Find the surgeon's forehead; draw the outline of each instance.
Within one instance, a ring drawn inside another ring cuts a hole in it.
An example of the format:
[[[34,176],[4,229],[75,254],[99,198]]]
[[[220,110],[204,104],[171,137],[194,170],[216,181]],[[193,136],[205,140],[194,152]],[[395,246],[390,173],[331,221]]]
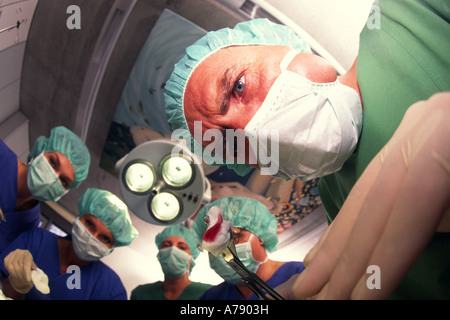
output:
[[[214,124],[214,119],[221,115],[220,108],[224,93],[224,75],[228,80],[231,75],[231,70],[238,68],[236,64],[229,65],[230,59],[224,58],[218,52],[208,57],[197,66],[190,77],[186,86],[183,102],[184,113],[189,126],[190,131],[193,132],[193,121],[202,121],[202,126],[205,130],[212,128],[217,129],[220,128]]]
[[[163,240],[161,246],[178,246],[180,245],[189,247],[188,246],[187,241],[182,238],[177,236],[170,236]]]
[[[223,48],[212,54],[203,60],[193,71],[186,85],[183,101],[183,105],[185,116],[192,133],[194,119],[195,120],[203,121],[203,125],[206,129],[211,128],[218,129],[223,128],[215,122],[223,113],[224,106],[223,102],[226,102],[227,96],[234,86],[235,82],[244,69],[258,68],[262,65],[272,64],[271,53],[274,50],[288,50],[287,46],[261,45],[246,45],[244,46],[231,46]]]

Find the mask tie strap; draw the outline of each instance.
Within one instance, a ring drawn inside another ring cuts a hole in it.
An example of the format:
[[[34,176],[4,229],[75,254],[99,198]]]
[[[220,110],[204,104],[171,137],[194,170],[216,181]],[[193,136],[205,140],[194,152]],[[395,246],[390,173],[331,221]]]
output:
[[[296,57],[299,52],[299,51],[295,49],[291,49],[284,57],[280,64],[280,67],[281,71],[285,71],[294,58]]]

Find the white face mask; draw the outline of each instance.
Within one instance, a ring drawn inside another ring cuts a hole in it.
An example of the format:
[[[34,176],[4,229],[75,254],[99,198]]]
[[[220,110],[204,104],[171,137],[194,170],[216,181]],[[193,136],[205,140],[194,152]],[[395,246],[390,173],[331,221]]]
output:
[[[332,83],[315,83],[296,73],[286,69],[289,64],[298,52],[292,49],[284,58],[280,65],[281,73],[270,89],[262,105],[244,129],[245,134],[255,152],[258,150],[257,162],[261,168],[262,173],[274,175],[287,179],[298,178],[305,181],[318,177],[327,175],[338,171],[355,150],[362,125],[362,111],[360,99],[356,91],[351,88],[336,81]],[[270,155],[270,168],[262,155]],[[270,132],[279,132],[271,138]]]
[[[37,201],[52,201],[56,202],[69,191],[62,185],[62,184],[57,174],[45,156],[44,152],[42,152],[28,163],[27,184],[30,192]]]
[[[243,243],[239,243],[235,245],[237,255],[241,261],[249,271],[254,272],[256,272],[260,266],[268,261],[268,256],[266,256],[265,260],[261,262],[262,261],[258,261],[253,257],[253,253],[251,245],[251,241],[254,236],[253,232],[247,241]]]
[[[189,254],[174,246],[169,247],[161,249],[160,250],[157,255],[157,259],[158,259],[161,265],[164,274],[169,278],[179,278],[188,272],[189,266],[189,261],[191,260],[191,256]]]
[[[78,258],[84,261],[97,261],[103,257],[109,255],[113,250],[113,248],[109,248],[95,237],[85,226],[78,218],[73,222],[72,233],[72,241],[75,252]]]
[[[243,283],[238,273],[230,266],[226,262],[222,256],[216,257],[210,253],[209,256],[209,260],[211,268],[221,277],[226,281],[232,284],[237,285]],[[251,244],[251,240],[255,234],[251,234],[248,240],[243,243],[239,243],[235,245],[237,256],[238,254],[239,259],[250,272],[256,272],[260,266],[265,263],[270,259],[266,256],[265,260],[261,262],[254,259]]]

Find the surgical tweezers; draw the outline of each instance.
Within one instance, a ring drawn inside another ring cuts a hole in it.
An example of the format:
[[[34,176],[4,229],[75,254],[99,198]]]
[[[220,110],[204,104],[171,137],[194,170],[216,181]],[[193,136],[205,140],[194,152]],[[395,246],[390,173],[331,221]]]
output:
[[[239,259],[237,255],[234,242],[231,236],[231,240],[227,246],[222,253],[223,257],[227,263],[232,269],[238,273],[242,280],[261,300],[270,300],[266,295],[270,295],[273,299],[278,300],[284,300],[284,298],[280,295],[268,285],[259,277],[254,273],[249,271]]]

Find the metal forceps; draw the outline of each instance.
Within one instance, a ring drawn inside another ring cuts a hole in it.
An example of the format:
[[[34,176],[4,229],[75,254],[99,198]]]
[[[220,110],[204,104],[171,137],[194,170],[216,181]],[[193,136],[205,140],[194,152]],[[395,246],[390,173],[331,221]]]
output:
[[[239,259],[236,252],[234,241],[231,235],[231,240],[227,246],[222,253],[223,257],[227,263],[241,278],[246,285],[262,300],[268,300],[266,294],[269,295],[276,300],[284,300],[284,298],[280,295],[268,285],[260,278],[254,273],[249,271],[243,264]]]

